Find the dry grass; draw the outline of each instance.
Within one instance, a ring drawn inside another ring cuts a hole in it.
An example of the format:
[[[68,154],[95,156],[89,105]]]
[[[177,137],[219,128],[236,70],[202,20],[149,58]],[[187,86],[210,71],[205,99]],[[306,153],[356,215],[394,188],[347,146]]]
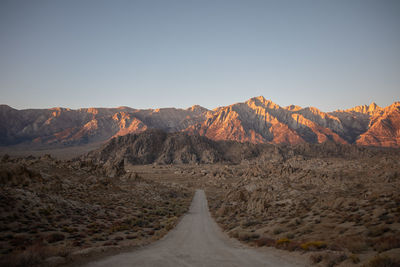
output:
[[[393,236],[390,236],[382,237],[378,239],[373,241],[373,247],[376,251],[381,252],[396,248],[400,248],[400,237],[392,235]]]
[[[326,248],[327,246],[326,242],[322,241],[310,241],[308,242],[302,243],[300,246],[303,250],[308,251],[313,250],[317,250]]]
[[[366,266],[369,267],[396,267],[400,266],[400,262],[387,256],[384,256],[378,255],[376,256],[370,260]]]
[[[44,244],[44,243],[39,242],[32,245],[23,250],[18,250],[14,252],[3,257],[0,261],[0,266],[17,267],[27,267],[40,265],[44,259],[54,256],[59,256],[64,257],[68,256],[69,252],[64,246],[55,247]]]
[[[49,243],[53,243],[64,240],[65,238],[64,234],[58,233],[53,233],[49,234],[46,238],[46,241]]]
[[[349,260],[350,259],[352,263],[356,264],[360,262],[360,258],[356,255],[354,254],[350,254],[349,256]]]
[[[256,240],[255,239],[255,244],[259,247],[265,246],[270,247],[275,245],[276,244],[275,240],[267,237],[264,237],[260,238]]]
[[[368,250],[369,247],[365,238],[361,236],[351,236],[349,237],[344,237],[338,240],[337,243],[337,244],[339,247],[348,249],[350,252],[355,253],[360,253],[364,251]]]
[[[278,248],[282,249],[286,249],[288,248],[292,241],[287,238],[282,238],[278,240],[276,240],[275,247]]]
[[[390,230],[390,228],[386,226],[379,226],[375,227],[372,227],[368,229],[367,235],[370,237],[378,237],[382,235]]]
[[[331,267],[339,264],[348,258],[346,254],[342,253],[338,253],[329,251],[325,252],[323,252],[311,254],[310,257],[310,262],[313,264],[317,264],[323,262],[323,266]]]

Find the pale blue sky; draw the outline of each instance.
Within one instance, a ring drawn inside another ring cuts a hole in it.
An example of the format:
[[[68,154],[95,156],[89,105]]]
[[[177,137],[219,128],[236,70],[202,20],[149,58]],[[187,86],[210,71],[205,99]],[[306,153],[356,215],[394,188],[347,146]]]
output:
[[[264,1],[182,0],[105,1],[97,0],[25,0],[0,0],[0,102],[16,108],[44,108],[58,106],[74,108],[85,107],[113,107],[125,105],[136,108],[185,107],[197,104],[210,108],[242,101],[254,96],[262,95],[282,106],[293,104],[316,107],[325,111],[346,108],[375,101],[378,105],[385,106],[400,99],[400,1],[378,0],[374,1],[364,0]]]

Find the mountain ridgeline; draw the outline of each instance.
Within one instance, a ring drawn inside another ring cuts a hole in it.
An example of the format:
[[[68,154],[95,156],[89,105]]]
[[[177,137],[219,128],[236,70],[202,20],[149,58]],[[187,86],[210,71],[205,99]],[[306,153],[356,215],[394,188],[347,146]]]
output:
[[[43,146],[68,146],[107,141],[114,137],[144,132],[149,129],[158,129],[168,133],[181,132],[194,136],[203,136],[213,140],[248,142],[255,144],[284,144],[293,145],[309,143],[314,144],[330,141],[340,144],[355,144],[365,146],[392,147],[396,148],[400,147],[400,102],[395,102],[390,106],[382,108],[374,103],[345,110],[340,110],[326,113],[312,107],[303,108],[294,105],[282,107],[261,96],[252,98],[245,102],[217,108],[212,111],[197,105],[187,109],[168,108],[141,110],[127,107],[111,108],[87,108],[75,110],[63,108],[17,110],[5,105],[0,105],[0,146],[21,144]],[[202,158],[206,155],[196,155]]]

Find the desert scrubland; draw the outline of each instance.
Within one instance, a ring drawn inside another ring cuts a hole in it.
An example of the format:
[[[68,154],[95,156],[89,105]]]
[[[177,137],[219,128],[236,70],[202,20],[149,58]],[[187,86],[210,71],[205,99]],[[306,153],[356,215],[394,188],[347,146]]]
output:
[[[0,237],[2,265],[19,266],[68,264],[139,247],[160,239],[179,222],[179,218],[188,210],[195,189],[205,189],[212,216],[227,235],[253,247],[273,247],[287,254],[295,253],[307,259],[310,265],[323,266],[398,266],[400,262],[400,152],[395,149],[372,148],[326,142],[322,144],[280,145],[260,145],[222,141],[218,142],[202,137],[183,134],[166,134],[159,131],[148,131],[141,134],[118,137],[96,150],[72,160],[57,160],[49,156],[35,157],[3,157],[0,166],[1,226]]]

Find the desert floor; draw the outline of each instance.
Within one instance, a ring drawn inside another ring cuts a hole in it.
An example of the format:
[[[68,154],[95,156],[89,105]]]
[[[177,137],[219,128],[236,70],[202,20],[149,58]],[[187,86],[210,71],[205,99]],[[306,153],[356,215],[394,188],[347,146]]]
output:
[[[87,264],[88,267],[112,266],[219,266],[306,266],[305,259],[300,257],[288,256],[283,257],[282,253],[261,251],[261,249],[252,248],[244,245],[226,236],[211,217],[208,208],[206,196],[203,190],[197,190],[189,211],[183,218],[176,228],[161,240],[152,245],[146,247],[129,253],[123,253]]]

